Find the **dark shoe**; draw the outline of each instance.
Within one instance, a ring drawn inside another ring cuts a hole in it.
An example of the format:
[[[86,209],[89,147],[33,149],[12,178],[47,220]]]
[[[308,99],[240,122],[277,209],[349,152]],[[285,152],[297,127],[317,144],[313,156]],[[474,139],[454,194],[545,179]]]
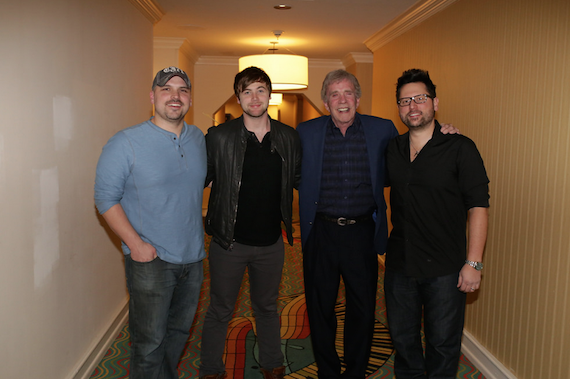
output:
[[[200,376],[199,379],[224,379],[227,377],[227,373],[225,372],[218,374],[214,374],[210,375]]]
[[[264,377],[264,379],[282,379],[284,378],[285,366],[275,368],[271,371],[266,370],[262,368],[261,367],[261,371]]]

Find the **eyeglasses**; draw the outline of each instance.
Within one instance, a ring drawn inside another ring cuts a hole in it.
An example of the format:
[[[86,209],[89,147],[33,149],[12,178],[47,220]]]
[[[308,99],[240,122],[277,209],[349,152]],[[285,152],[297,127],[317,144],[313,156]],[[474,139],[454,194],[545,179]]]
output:
[[[434,98],[426,94],[422,94],[411,97],[402,98],[397,101],[397,104],[401,107],[409,106],[412,101],[412,100],[417,104],[422,104],[426,102],[428,98]]]

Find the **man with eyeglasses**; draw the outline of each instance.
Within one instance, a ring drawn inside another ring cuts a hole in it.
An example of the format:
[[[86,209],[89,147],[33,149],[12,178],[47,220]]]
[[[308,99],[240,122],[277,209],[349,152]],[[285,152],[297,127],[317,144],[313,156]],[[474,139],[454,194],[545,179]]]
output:
[[[393,228],[388,241],[386,262],[385,289],[389,329],[396,351],[394,367],[397,379],[418,378],[454,379],[457,373],[463,328],[466,294],[480,289],[482,258],[487,232],[489,199],[488,180],[482,159],[473,141],[463,135],[445,135],[440,132],[440,125],[434,117],[439,105],[434,85],[427,71],[412,69],[407,71],[398,79],[396,95],[400,118],[410,131],[390,141],[387,150],[387,179],[391,189],[390,198]],[[424,357],[420,332],[423,313],[426,345]],[[468,224],[468,247],[465,231]]]

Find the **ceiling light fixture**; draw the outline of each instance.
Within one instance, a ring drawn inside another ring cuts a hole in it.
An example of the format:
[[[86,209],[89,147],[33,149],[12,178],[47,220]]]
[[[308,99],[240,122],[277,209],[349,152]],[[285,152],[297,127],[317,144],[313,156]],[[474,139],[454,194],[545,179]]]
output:
[[[258,67],[262,69],[267,73],[271,80],[273,90],[291,90],[304,89],[308,87],[308,58],[303,56],[292,54],[276,54],[278,41],[270,42],[273,46],[268,50],[273,52],[270,54],[262,54],[246,56],[239,58],[239,71],[252,66]],[[279,30],[272,31],[277,39],[283,32]]]
[[[281,4],[274,6],[275,9],[280,10],[290,10],[292,7],[288,5],[284,4]]]

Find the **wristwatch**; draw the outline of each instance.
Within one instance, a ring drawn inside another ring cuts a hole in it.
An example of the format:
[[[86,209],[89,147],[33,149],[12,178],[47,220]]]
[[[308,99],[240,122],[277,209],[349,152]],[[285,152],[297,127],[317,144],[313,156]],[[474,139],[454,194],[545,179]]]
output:
[[[483,268],[483,263],[479,262],[472,261],[468,260],[467,260],[464,262],[478,271],[481,271]]]

